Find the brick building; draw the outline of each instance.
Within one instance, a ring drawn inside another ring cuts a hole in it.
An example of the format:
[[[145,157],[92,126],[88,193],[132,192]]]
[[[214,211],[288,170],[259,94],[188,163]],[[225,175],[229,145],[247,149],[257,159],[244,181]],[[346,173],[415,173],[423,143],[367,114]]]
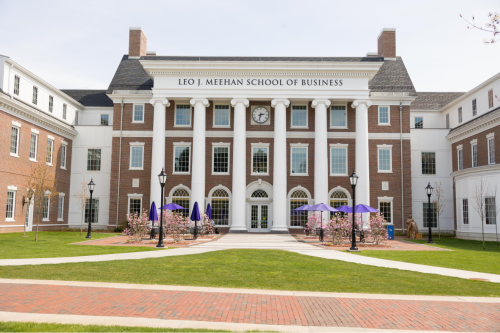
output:
[[[378,51],[362,57],[303,58],[299,57],[201,57],[161,56],[147,50],[147,38],[141,28],[130,28],[129,54],[123,56],[107,90],[52,90],[67,105],[68,119],[56,119],[58,131],[51,134],[56,142],[66,141],[68,165],[64,175],[70,188],[60,191],[69,194],[61,223],[74,227],[81,223],[82,213],[73,196],[91,177],[96,184],[94,195],[95,228],[113,228],[123,221],[127,213],[148,209],[152,201],[165,203],[174,202],[191,209],[196,201],[203,207],[211,203],[215,225],[220,229],[233,232],[300,232],[308,216],[293,213],[293,209],[305,204],[326,203],[336,207],[352,203],[349,176],[354,169],[360,178],[356,189],[356,203],[364,203],[379,209],[396,229],[402,229],[405,218],[421,209],[415,204],[414,177],[415,162],[414,134],[415,115],[422,111],[427,115],[442,111],[413,108],[413,103],[428,104],[428,97],[418,95],[402,60],[396,53],[396,29],[383,29],[378,38]],[[2,166],[1,173],[24,170],[18,163],[29,166],[29,159],[21,145],[19,160],[15,160],[7,152],[12,143],[11,126],[17,118],[0,103],[0,116],[5,117],[2,145],[9,166]],[[34,108],[15,94],[15,70],[10,67],[11,60],[4,58],[1,103],[12,101]],[[20,221],[20,193],[12,200],[2,191],[0,202],[7,202],[6,214],[15,205],[15,220]],[[2,186],[8,190],[15,187],[20,191],[22,181],[2,176]],[[168,176],[163,199],[157,177],[163,167]],[[22,133],[38,121],[32,117],[21,125]],[[36,111],[46,118],[56,116],[42,109]],[[26,96],[31,88],[20,86]]]

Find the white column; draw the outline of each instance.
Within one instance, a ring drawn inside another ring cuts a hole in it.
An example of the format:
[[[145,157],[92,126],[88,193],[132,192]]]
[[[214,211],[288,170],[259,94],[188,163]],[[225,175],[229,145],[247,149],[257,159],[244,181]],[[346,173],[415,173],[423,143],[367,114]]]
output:
[[[291,102],[287,99],[273,99],[271,105],[275,108],[274,119],[274,139],[273,184],[273,224],[271,232],[280,233],[288,233],[287,223],[286,219],[287,215],[287,185],[286,140],[286,109]]]
[[[355,142],[356,146],[355,159],[355,172],[359,178],[356,187],[356,204],[363,204],[370,205],[370,196],[369,151],[368,128],[368,109],[372,104],[370,100],[356,100],[352,103],[352,107],[356,108],[356,137]],[[368,214],[363,214],[363,219],[366,220]]]
[[[201,215],[205,210],[205,168],[206,146],[205,142],[206,122],[206,109],[209,105],[209,100],[200,98],[198,99],[192,99],[190,102],[194,109],[193,143],[192,157],[192,166],[191,170],[192,176],[190,206],[190,213],[195,202],[198,202],[200,213]]]
[[[165,107],[171,105],[167,99],[156,99],[154,98],[149,101],[154,106],[152,152],[151,169],[150,192],[150,205],[154,200],[158,209],[164,202],[161,197],[161,187],[158,179],[158,175],[165,166],[165,134],[166,112]],[[145,207],[143,208],[149,209],[149,207]]]
[[[232,202],[231,207],[232,213],[232,218],[230,232],[247,232],[248,230],[246,224],[246,109],[249,105],[249,99],[234,99],[230,102],[234,109],[234,126],[233,147],[232,151],[233,155],[232,186]]]
[[[328,155],[329,157],[327,139],[327,109],[331,102],[328,100],[313,100],[312,107],[315,108],[315,131],[314,154],[314,199],[315,204],[323,203],[329,205],[328,194],[328,181],[329,177],[328,170]]]

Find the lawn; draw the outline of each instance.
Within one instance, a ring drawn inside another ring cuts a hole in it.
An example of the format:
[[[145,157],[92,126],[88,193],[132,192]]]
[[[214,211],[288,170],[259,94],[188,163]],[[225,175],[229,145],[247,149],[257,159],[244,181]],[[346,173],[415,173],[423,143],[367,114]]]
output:
[[[86,233],[79,234],[79,232],[65,232],[46,231],[38,233],[38,241],[35,242],[35,232],[27,232],[28,237],[22,237],[23,233],[10,233],[0,234],[0,259],[38,258],[82,256],[91,255],[108,254],[134,252],[155,250],[155,248],[145,247],[107,246],[95,246],[69,245],[72,243],[86,241]],[[92,239],[97,239],[115,236],[117,234],[103,233],[98,233],[92,232]]]
[[[456,238],[443,237],[440,241],[435,237],[433,246],[444,248],[453,251],[363,251],[359,254],[365,256],[426,265],[450,268],[496,274],[500,274],[500,246],[497,246],[495,242],[486,242],[486,250],[482,249],[482,241],[456,239]],[[426,244],[427,240],[410,240],[416,243]]]
[[[88,325],[68,324],[46,323],[23,322],[0,322],[0,332],[229,332],[231,331],[219,330],[176,328],[163,328],[141,327],[115,326]]]
[[[8,266],[0,267],[0,278],[14,278],[75,281],[91,281],[170,285],[264,289],[361,293],[439,295],[482,296],[500,296],[500,284],[480,281],[474,281],[443,276],[391,269],[318,258],[280,250],[225,250],[201,254],[149,259],[83,263],[73,263],[53,265],[21,266]]]

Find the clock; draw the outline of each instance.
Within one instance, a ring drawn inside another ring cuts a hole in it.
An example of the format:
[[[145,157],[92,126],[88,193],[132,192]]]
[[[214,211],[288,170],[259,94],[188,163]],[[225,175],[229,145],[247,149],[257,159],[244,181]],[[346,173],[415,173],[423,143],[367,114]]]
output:
[[[265,123],[269,118],[269,112],[267,108],[261,106],[254,108],[252,115],[254,121],[260,124]]]

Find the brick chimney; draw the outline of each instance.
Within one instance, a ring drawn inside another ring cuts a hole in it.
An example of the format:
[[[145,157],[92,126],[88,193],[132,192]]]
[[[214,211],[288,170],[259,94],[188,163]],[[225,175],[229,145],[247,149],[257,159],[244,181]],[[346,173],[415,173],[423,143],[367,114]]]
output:
[[[396,60],[396,28],[384,28],[381,32],[378,37],[378,55],[385,58],[385,60]]]
[[[130,27],[129,40],[129,58],[138,58],[146,55],[147,38],[143,31],[141,27]]]

